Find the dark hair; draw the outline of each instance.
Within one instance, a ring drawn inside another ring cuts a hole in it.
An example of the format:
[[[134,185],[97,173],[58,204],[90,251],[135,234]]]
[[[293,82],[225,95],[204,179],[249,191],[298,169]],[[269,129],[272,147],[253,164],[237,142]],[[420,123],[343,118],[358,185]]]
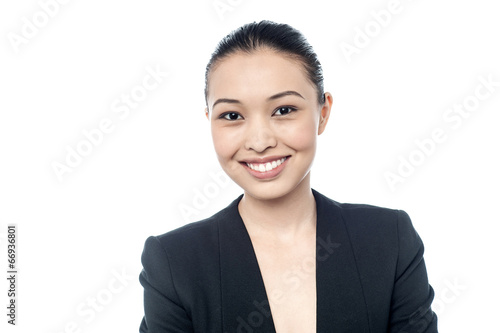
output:
[[[283,53],[301,62],[306,70],[309,79],[315,86],[317,91],[318,101],[320,105],[324,103],[323,70],[316,54],[311,46],[301,32],[286,24],[279,24],[268,20],[264,20],[258,23],[255,22],[247,24],[233,31],[221,40],[212,54],[211,58],[206,68],[205,79],[205,100],[207,103],[208,89],[208,79],[211,69],[215,66],[217,62],[226,57],[239,51],[250,53],[264,47]]]

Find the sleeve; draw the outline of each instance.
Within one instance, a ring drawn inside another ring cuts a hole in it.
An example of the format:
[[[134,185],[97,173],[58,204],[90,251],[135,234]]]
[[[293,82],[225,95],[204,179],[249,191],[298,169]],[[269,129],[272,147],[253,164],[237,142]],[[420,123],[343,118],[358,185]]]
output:
[[[423,260],[424,246],[418,234],[412,224],[410,218],[406,212],[398,210],[398,257],[395,280],[391,304],[390,333],[437,333],[437,315],[432,311],[431,306],[434,296],[434,290],[429,284],[424,259]]]
[[[194,332],[191,320],[181,304],[173,282],[169,260],[166,252],[160,243],[157,237],[151,236],[146,240],[141,260],[143,265],[143,269],[139,277],[140,282],[144,289],[144,316],[139,329],[140,333],[185,333]]]

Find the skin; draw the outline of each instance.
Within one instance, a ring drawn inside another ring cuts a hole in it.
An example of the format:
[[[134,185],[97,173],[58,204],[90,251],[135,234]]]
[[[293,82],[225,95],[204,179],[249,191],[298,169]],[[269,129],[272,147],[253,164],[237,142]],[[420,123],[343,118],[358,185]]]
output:
[[[206,115],[210,122],[213,142],[217,157],[223,170],[245,191],[238,208],[253,244],[269,298],[277,332],[315,332],[316,299],[315,272],[300,275],[299,286],[285,283],[294,267],[298,267],[305,261],[315,257],[316,233],[316,206],[310,185],[310,173],[317,147],[317,138],[324,130],[328,121],[332,104],[332,95],[326,92],[324,105],[318,104],[316,87],[308,79],[303,65],[298,61],[278,52],[264,48],[250,53],[235,53],[221,60],[213,67],[209,76]],[[270,179],[259,179],[252,175],[242,162],[251,159],[271,156],[289,156],[281,173]],[[297,304],[310,311],[297,311]]]

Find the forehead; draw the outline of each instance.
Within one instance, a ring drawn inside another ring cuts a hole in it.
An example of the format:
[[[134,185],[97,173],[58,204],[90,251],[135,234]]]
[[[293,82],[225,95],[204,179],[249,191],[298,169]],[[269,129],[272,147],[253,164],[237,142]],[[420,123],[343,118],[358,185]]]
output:
[[[258,99],[265,98],[282,91],[293,90],[298,91],[302,94],[309,95],[305,98],[314,98],[315,91],[313,85],[308,79],[304,66],[300,61],[284,54],[270,50],[264,49],[249,53],[239,52],[230,55],[220,60],[212,70],[208,79],[209,92],[207,97],[210,106],[216,98]]]

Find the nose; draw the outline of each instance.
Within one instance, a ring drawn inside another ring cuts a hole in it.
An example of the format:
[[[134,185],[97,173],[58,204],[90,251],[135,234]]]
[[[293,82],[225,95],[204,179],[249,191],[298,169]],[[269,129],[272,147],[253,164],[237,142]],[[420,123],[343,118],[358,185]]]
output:
[[[277,143],[277,139],[276,134],[271,125],[269,121],[264,119],[254,119],[248,126],[246,133],[245,144],[245,148],[248,150],[253,150],[259,153],[263,152],[269,148],[276,147]]]

